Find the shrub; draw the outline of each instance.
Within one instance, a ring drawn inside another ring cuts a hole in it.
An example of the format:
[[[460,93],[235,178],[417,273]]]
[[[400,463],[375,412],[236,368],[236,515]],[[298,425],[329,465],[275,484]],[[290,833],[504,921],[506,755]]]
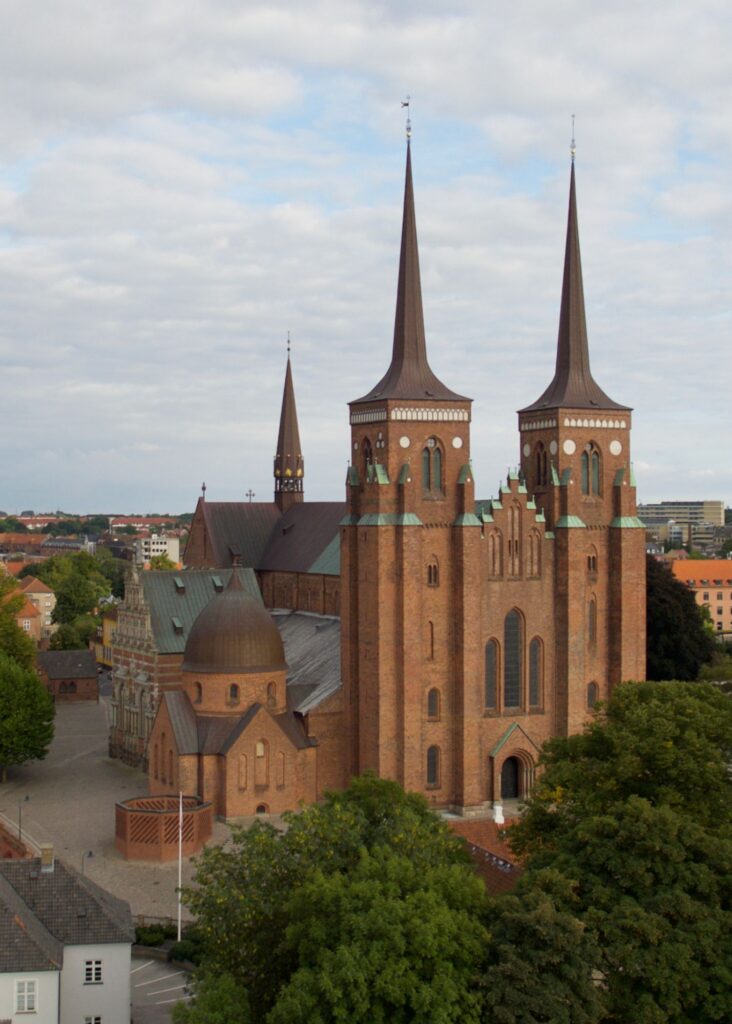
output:
[[[159,925],[151,925],[153,926],[141,927],[136,928],[136,943],[141,945],[154,947],[162,945],[165,935],[163,927]]]

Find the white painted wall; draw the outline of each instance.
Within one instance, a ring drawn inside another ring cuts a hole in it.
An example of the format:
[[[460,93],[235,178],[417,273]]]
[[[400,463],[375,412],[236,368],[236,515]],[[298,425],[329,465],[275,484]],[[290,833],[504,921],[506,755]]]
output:
[[[101,1015],[103,1024],[130,1024],[130,991],[131,943],[68,946],[64,946],[64,961],[61,976],[61,1011],[60,1024],[83,1024],[85,1016]],[[86,960],[102,960],[102,982],[98,984],[84,984]],[[30,1024],[26,1018],[21,1024]]]
[[[59,971],[0,973],[0,1020],[8,1019],[14,1024],[58,1024],[59,1019],[58,1014]],[[15,980],[36,980],[37,1004],[36,1014],[15,1013]]]

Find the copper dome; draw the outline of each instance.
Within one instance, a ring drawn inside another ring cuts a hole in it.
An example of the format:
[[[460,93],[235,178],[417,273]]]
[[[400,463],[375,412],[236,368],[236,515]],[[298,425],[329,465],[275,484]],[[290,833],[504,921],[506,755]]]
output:
[[[199,673],[239,673],[286,669],[282,639],[273,619],[263,606],[244,590],[234,569],[228,587],[208,603],[195,620],[186,643],[182,667],[184,671]]]

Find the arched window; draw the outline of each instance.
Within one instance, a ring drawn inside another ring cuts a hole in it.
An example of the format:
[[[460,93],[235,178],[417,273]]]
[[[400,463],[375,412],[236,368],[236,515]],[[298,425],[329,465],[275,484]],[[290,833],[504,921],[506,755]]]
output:
[[[239,686],[233,682],[229,687],[229,704],[238,704],[240,697]]]
[[[256,808],[256,815],[263,815],[269,813],[267,804],[259,804]]]
[[[427,697],[427,715],[430,720],[438,720],[440,717],[440,694],[438,688],[433,688],[429,690]]]
[[[70,694],[73,694],[77,692],[76,682],[72,681],[68,683],[68,691],[66,691]]]
[[[581,479],[582,493],[586,495],[590,494],[599,496],[601,493],[601,458],[599,450],[597,446],[594,442],[590,442],[586,447],[581,456]]]
[[[520,614],[514,609],[507,614],[504,623],[504,698],[503,703],[505,708],[516,708],[521,706],[521,689],[523,670],[523,651],[522,622]]]
[[[509,528],[508,551],[508,569],[509,575],[520,575],[521,571],[521,513],[518,505],[513,505],[509,510]]]
[[[443,454],[437,438],[429,437],[422,452],[422,483],[423,491],[433,495],[437,495],[443,493]]]
[[[542,701],[541,699],[543,676],[542,644],[540,638],[536,637],[532,639],[529,650],[529,706],[535,708],[541,706]]]
[[[434,660],[434,624],[432,621],[428,621],[427,626],[427,656],[428,660]]]
[[[66,694],[67,690],[67,687],[65,682],[61,682],[59,688],[59,693],[62,694]]]
[[[267,686],[267,703],[269,707],[274,707],[276,704],[276,686],[274,682],[269,682]]]
[[[268,743],[265,739],[256,742],[255,750],[256,754],[255,761],[255,785],[260,786],[267,786],[269,783],[269,754]]]
[[[238,768],[238,788],[241,790],[246,790],[248,783],[248,760],[246,754],[239,755]]]
[[[194,703],[199,704],[202,702],[202,684],[196,681],[194,689]]]
[[[367,480],[368,469],[373,463],[373,458],[371,442],[368,438],[365,438],[362,443],[362,467],[364,480]]]
[[[490,639],[486,645],[485,652],[485,706],[487,710],[495,710],[497,705],[498,654],[498,642],[494,639]]]
[[[587,689],[587,704],[588,708],[594,708],[598,700],[599,694],[599,688],[597,682],[589,682]]]
[[[536,484],[539,487],[546,486],[547,482],[547,455],[543,442],[538,442],[535,452]]]
[[[491,576],[500,577],[502,574],[502,535],[499,530],[495,530],[489,536],[489,570]]]
[[[440,783],[440,751],[438,746],[431,746],[427,752],[427,786],[437,788]]]
[[[597,555],[595,549],[593,548],[590,553],[587,557],[587,564],[588,572],[594,575],[597,571]]]
[[[595,646],[597,639],[597,605],[594,597],[590,599],[588,606],[588,641],[591,646]]]
[[[285,754],[281,750],[277,755],[277,785],[280,787],[284,787],[285,783]]]
[[[532,529],[529,536],[529,574],[534,577],[541,575],[541,540],[540,535],[537,530]]]
[[[427,568],[427,580],[428,586],[439,587],[439,566],[436,558],[434,555]]]

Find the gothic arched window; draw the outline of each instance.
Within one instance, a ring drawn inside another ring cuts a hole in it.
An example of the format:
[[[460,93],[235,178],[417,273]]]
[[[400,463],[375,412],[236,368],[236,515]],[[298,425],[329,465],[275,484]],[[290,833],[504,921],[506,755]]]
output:
[[[434,555],[427,568],[427,580],[428,586],[436,587],[439,586],[439,567],[436,557],[435,559]]]
[[[427,786],[434,787],[439,787],[440,781],[440,749],[436,746],[431,746],[427,752]]]
[[[240,699],[239,688],[238,684],[231,684],[229,687],[229,703],[234,704],[238,704]]]
[[[503,704],[505,708],[516,708],[521,706],[521,691],[523,668],[523,652],[522,619],[517,610],[513,609],[506,616],[504,623],[504,695]]]
[[[427,697],[427,717],[432,720],[438,720],[440,717],[440,692],[436,687],[429,690]]]
[[[427,626],[427,656],[428,660],[434,660],[434,624],[432,621],[428,621]]]
[[[541,699],[543,678],[543,670],[542,645],[541,641],[538,637],[534,637],[531,642],[529,649],[529,706],[534,708],[541,706],[542,701]]]
[[[547,482],[547,455],[543,442],[538,442],[535,453],[536,483],[538,487],[546,486]]]
[[[591,646],[595,646],[597,639],[597,605],[596,600],[594,597],[590,599],[588,606],[588,641]]]
[[[424,490],[427,491],[431,490],[431,456],[428,448],[424,448],[422,454],[422,485]]]
[[[443,452],[436,438],[429,437],[422,452],[422,483],[423,491],[431,495],[443,494]]]
[[[366,481],[368,473],[368,469],[373,463],[373,456],[371,443],[368,438],[364,438],[362,445],[362,461],[363,477]]]
[[[581,456],[581,485],[582,493],[586,495],[590,494],[599,496],[601,493],[601,458],[599,450],[595,443],[591,442],[586,447]]]
[[[594,708],[599,698],[599,688],[597,682],[589,682],[587,689],[587,704],[588,708]]]
[[[497,706],[498,653],[498,642],[494,639],[490,639],[486,645],[485,652],[485,708],[488,710],[495,710]]]

